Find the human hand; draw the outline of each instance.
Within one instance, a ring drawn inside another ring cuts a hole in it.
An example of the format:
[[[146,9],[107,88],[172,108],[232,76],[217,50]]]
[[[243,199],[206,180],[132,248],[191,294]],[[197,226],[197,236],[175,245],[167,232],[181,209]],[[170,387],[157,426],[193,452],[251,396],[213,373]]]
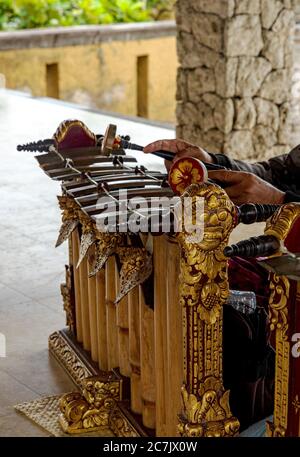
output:
[[[270,184],[252,173],[225,170],[208,171],[209,178],[218,182],[224,185],[224,189],[230,198],[235,204],[240,205],[246,203],[271,204],[282,204],[284,201],[285,193]]]
[[[163,150],[164,151],[174,152],[174,158],[173,162],[178,159],[184,157],[193,157],[197,158],[203,162],[209,163],[213,163],[213,159],[211,155],[202,148],[180,139],[173,139],[169,140],[159,140],[149,144],[144,149],[144,153],[151,153]],[[166,159],[165,164],[167,169],[169,170],[172,164],[172,162]]]

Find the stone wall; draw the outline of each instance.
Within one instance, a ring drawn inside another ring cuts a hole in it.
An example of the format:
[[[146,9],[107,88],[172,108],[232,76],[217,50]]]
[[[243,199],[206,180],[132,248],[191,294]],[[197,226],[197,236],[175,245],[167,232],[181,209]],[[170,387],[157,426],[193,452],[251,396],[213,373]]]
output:
[[[177,66],[176,45],[176,26],[174,21],[161,21],[157,22],[118,24],[103,26],[80,26],[25,30],[9,32],[0,32],[0,82],[5,78],[7,88],[28,92],[34,96],[49,96],[76,103],[92,108],[132,116],[142,116],[154,121],[175,123],[175,87]],[[146,63],[143,73],[140,70],[140,63],[143,58]],[[57,70],[51,75],[53,66]]]
[[[178,0],[176,6],[176,19],[178,27],[178,55],[180,64],[177,80],[177,135],[211,150],[227,153],[234,157],[256,159],[280,154],[290,148],[290,111],[291,85],[293,69],[293,54],[294,6],[290,0]]]
[[[295,12],[295,18],[297,23],[299,23],[300,21],[300,0],[292,0],[292,4]]]

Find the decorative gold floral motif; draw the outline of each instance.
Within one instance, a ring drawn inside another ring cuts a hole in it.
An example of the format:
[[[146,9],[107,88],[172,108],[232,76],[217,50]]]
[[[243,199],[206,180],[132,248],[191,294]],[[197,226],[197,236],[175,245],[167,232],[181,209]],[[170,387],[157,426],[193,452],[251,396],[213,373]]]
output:
[[[191,183],[196,182],[200,182],[202,177],[198,169],[194,167],[192,161],[188,159],[184,160],[178,161],[178,166],[172,170],[171,175],[169,177],[174,185],[178,193],[182,193]]]
[[[191,235],[184,232],[179,233],[177,237],[181,246],[182,252],[181,277],[181,284],[180,288],[182,305],[196,306],[201,319],[208,323],[213,324],[219,315],[221,307],[227,298],[229,293],[227,277],[227,260],[223,252],[228,240],[230,234],[235,225],[235,208],[222,189],[215,185],[209,184],[198,185],[194,184],[182,195],[182,199],[188,196],[193,198],[193,212],[196,208],[194,197],[201,197],[205,199],[204,212],[204,232],[202,240],[197,243],[190,242]]]
[[[83,395],[91,406],[95,408],[100,408],[107,399],[120,399],[120,382],[112,373],[103,371],[100,375],[84,379],[81,386]]]
[[[270,326],[271,330],[280,329],[282,333],[283,340],[287,341],[288,317],[288,312],[287,303],[289,295],[290,285],[288,278],[284,276],[278,276],[275,274],[271,275],[270,287],[269,310]]]
[[[61,284],[60,289],[61,287],[61,293],[63,300],[63,307],[66,314],[66,324],[70,329],[73,334],[75,330],[75,305],[73,297],[72,286],[72,275],[70,266],[66,265],[65,267],[66,271],[66,282]]]
[[[204,198],[204,233],[202,238],[193,243],[191,234],[184,231],[177,235],[181,250],[181,267],[179,291],[180,301],[183,308],[183,324],[184,372],[185,384],[182,390],[183,410],[179,418],[179,433],[184,436],[233,436],[238,433],[239,423],[237,419],[231,415],[229,404],[229,392],[225,392],[222,382],[222,324],[223,306],[229,294],[229,288],[227,272],[227,261],[223,251],[228,242],[229,236],[236,223],[236,209],[224,191],[219,187],[213,184],[208,183],[203,185],[194,184],[187,189],[182,198],[191,197],[193,221],[197,207],[197,198]]]
[[[65,220],[62,225],[60,229],[58,238],[56,242],[55,247],[58,247],[67,240],[73,231],[74,231],[78,224],[78,220]]]
[[[266,225],[265,234],[268,235],[272,235],[276,236],[279,240],[284,241],[288,235],[294,223],[300,215],[300,204],[294,203],[290,203],[285,205],[284,205],[277,210],[271,218],[267,221]]]
[[[109,423],[109,416],[115,405],[115,401],[120,400],[121,389],[120,391],[120,381],[115,379],[113,375],[109,373],[104,372],[99,376],[87,378],[82,381],[82,394],[77,392],[64,395],[61,400],[60,407],[62,413],[60,417],[60,423],[63,429],[67,433],[83,433],[97,430],[104,427],[108,427]]]
[[[62,336],[60,332],[55,332],[50,335],[48,343],[50,352],[54,355],[71,377],[76,385],[80,385],[84,379],[89,377],[93,375],[93,374],[82,361],[78,356],[78,355]]]
[[[108,417],[110,412],[111,404],[104,404],[102,408],[98,410],[96,409],[91,409],[88,403],[80,393],[76,392],[65,395],[62,397],[60,407],[62,413],[59,418],[60,425],[65,433],[74,434],[85,433],[98,430],[104,427],[108,427]]]
[[[295,409],[295,413],[298,414],[300,411],[300,402],[299,397],[297,394],[293,402],[292,403]]]
[[[286,431],[284,428],[280,427],[274,427],[273,423],[272,423],[268,421],[266,423],[266,436],[269,437],[285,437]]]
[[[220,380],[210,377],[205,380],[198,392],[197,396],[193,394],[189,394],[185,386],[182,389],[182,396],[184,408],[183,413],[180,417],[180,422],[178,428],[180,434],[189,437],[217,437],[234,436],[238,433],[239,427],[239,421],[232,416],[229,405],[229,391],[225,391]]]
[[[96,232],[95,224],[90,217],[86,216],[81,210],[79,214],[79,219],[81,226],[82,230],[81,231],[81,236],[78,262],[76,268],[78,268],[80,264],[85,257],[89,249],[93,244],[96,240],[96,236],[95,232]]]
[[[132,289],[138,285],[142,284],[146,279],[148,279],[152,272],[152,255],[144,248],[126,247],[122,247],[117,250],[122,265],[120,273],[120,290],[116,299],[114,303],[119,303],[123,297],[127,295]]]
[[[115,406],[111,413],[109,417],[109,426],[112,432],[118,437],[137,437],[141,436],[140,434],[133,426],[128,420],[127,418],[121,410],[118,405],[115,405]]]
[[[291,346],[288,333],[289,329],[289,322],[288,303],[290,291],[290,282],[288,278],[284,276],[279,276],[275,274],[271,274],[270,279],[270,288],[271,292],[269,302],[270,328],[275,331],[276,343],[276,355],[275,386],[274,415],[273,423],[267,423],[267,436],[286,436],[288,431],[288,418],[291,401],[289,397],[290,370]],[[300,205],[295,203],[284,205],[268,220],[266,225],[265,234],[275,236],[283,243],[289,234],[294,224],[300,215]]]
[[[88,252],[90,247],[95,243],[96,239],[94,232],[90,231],[91,232],[86,232],[82,233],[80,241],[80,245],[78,262],[77,263],[76,268],[78,268],[82,261],[84,259]]]
[[[288,419],[289,374],[290,344],[288,340],[288,307],[287,305],[289,296],[290,284],[288,278],[284,276],[278,276],[275,274],[271,274],[270,285],[270,289],[271,293],[269,301],[269,307],[270,327],[272,331],[276,330],[276,362],[274,419],[274,423],[268,429],[268,433],[274,433],[269,436],[285,436]]]
[[[92,271],[89,276],[94,276],[101,270],[108,258],[112,255],[117,252],[117,247],[124,245],[124,234],[114,233],[96,232],[96,243],[95,256],[95,260],[92,267]]]
[[[58,199],[60,208],[63,212],[62,217],[62,225],[60,229],[58,238],[56,242],[55,247],[60,246],[63,242],[67,240],[73,231],[77,226],[79,222],[79,216],[80,208],[77,204],[72,198],[65,196],[59,196]]]

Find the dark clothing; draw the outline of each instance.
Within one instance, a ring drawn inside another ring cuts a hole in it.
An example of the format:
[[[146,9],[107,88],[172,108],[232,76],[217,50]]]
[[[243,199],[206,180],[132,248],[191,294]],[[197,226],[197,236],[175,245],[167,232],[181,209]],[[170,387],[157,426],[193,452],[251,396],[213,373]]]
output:
[[[254,314],[246,315],[229,306],[224,306],[223,352],[224,356],[224,387],[230,390],[230,404],[232,412],[240,420],[241,430],[273,413],[274,406],[275,352],[270,342],[269,327],[267,316],[269,296],[268,281],[268,273],[255,260],[235,258],[229,261],[229,276],[230,290],[248,290],[256,292],[257,308]],[[238,160],[234,160],[222,154],[211,154],[216,164],[223,166],[230,170],[250,172],[268,182],[285,193],[285,203],[292,202],[300,202],[300,144],[287,154],[275,157],[268,160],[251,164]]]
[[[231,290],[248,290],[256,292],[257,308],[255,312],[249,316],[241,313],[230,306],[224,306],[224,324],[223,339],[224,371],[223,378],[225,388],[230,390],[230,405],[232,413],[240,420],[241,430],[273,413],[274,406],[275,351],[270,342],[269,325],[267,317],[269,296],[268,283],[268,273],[255,260],[234,258],[229,263],[229,281]],[[252,173],[268,182],[285,193],[285,203],[292,202],[300,202],[300,144],[289,153],[264,161],[253,164],[231,159],[223,154],[212,154],[216,163],[234,171],[243,171]]]
[[[223,378],[225,390],[230,390],[230,402],[231,412],[239,419],[242,431],[252,424],[272,414],[274,407],[275,352],[269,341],[270,333],[268,319],[268,304],[269,296],[268,277],[269,273],[254,260],[248,259],[235,258],[229,260],[229,282],[231,290],[251,291],[256,293],[257,308],[254,313],[247,315],[238,311],[231,306],[224,306],[223,347]]]
[[[251,164],[238,160],[231,159],[223,154],[211,154],[213,157],[216,163],[234,171],[243,171],[253,173],[276,187],[282,191],[286,192],[285,202],[300,202],[300,145],[298,145],[287,154],[281,155],[268,160]]]

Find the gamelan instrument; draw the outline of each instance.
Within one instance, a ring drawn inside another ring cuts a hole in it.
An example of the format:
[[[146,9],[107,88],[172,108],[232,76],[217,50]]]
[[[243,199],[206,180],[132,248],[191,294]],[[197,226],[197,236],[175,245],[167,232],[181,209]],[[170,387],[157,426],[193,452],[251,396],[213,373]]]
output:
[[[52,139],[38,141],[18,148],[39,153],[35,157],[43,171],[51,178],[61,183],[62,195],[57,198],[63,215],[57,245],[69,240],[69,258],[66,268],[66,281],[61,287],[68,329],[53,333],[49,338],[50,350],[71,376],[80,391],[62,396],[60,424],[66,433],[81,433],[109,426],[117,436],[177,436],[236,436],[239,432],[239,419],[231,409],[229,392],[223,382],[223,309],[229,294],[228,263],[231,256],[268,258],[283,255],[283,246],[300,214],[300,205],[260,205],[248,204],[236,208],[223,189],[208,179],[206,166],[198,160],[186,157],[174,162],[169,174],[147,169],[126,153],[126,149],[139,149],[138,145],[130,144],[128,135],[117,137],[115,128],[110,125],[104,135],[95,135],[80,121],[72,120],[61,123]],[[269,436],[299,436],[300,396],[300,360],[291,356],[293,334],[300,332],[300,310],[297,293],[298,282],[272,273],[270,281],[270,324],[276,335],[276,366],[274,420],[268,426]],[[268,220],[264,235],[230,246],[229,239],[232,230],[240,223],[251,223]],[[202,210],[199,221],[204,223],[202,233],[197,233],[197,207],[199,200]],[[177,212],[181,204],[187,210]]]
[[[116,134],[117,127],[113,124],[109,124],[104,135],[93,135],[92,144],[94,147],[99,146],[103,155],[109,155],[113,153],[124,154],[124,150],[144,151],[144,147],[130,142],[130,135],[121,136]],[[51,145],[52,146],[65,147],[58,143],[55,137],[51,139],[40,140],[17,146],[17,151],[44,152],[48,152]],[[173,161],[175,156],[173,152],[161,150],[151,153],[154,155],[163,159]],[[73,130],[72,143],[73,148],[77,147],[75,143],[82,140],[80,134],[75,140],[76,130],[73,125],[72,130]],[[209,170],[225,169],[225,167],[215,164],[205,163],[206,168]]]

